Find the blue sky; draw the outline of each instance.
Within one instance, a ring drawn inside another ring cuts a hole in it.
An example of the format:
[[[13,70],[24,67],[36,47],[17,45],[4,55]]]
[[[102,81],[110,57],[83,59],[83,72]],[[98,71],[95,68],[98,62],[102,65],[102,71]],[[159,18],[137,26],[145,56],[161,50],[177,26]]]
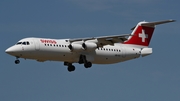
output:
[[[61,100],[66,101],[122,101],[178,101],[180,98],[180,86],[179,49],[180,51],[179,42],[180,44],[179,37],[180,37],[179,30],[180,25],[179,23],[180,9],[178,0],[171,1],[167,0],[128,0],[124,1],[116,0],[37,0],[24,1],[26,0],[0,0],[0,25],[1,43],[0,54],[1,58],[0,69],[0,101],[59,101]],[[121,63],[108,65],[93,65],[93,67],[89,69],[85,69],[83,65],[75,64],[76,68],[76,72],[69,73],[62,62],[57,62],[49,61],[41,63],[34,60],[27,60],[21,59],[21,63],[17,65],[14,64],[15,57],[8,55],[3,51],[14,44],[19,40],[26,37],[31,37],[62,38],[70,38],[91,37],[108,35],[127,34],[131,33],[130,29],[136,25],[140,21],[153,21],[164,20],[166,19],[175,19],[177,22],[157,26],[150,45],[153,49],[153,54],[147,57],[137,59]]]

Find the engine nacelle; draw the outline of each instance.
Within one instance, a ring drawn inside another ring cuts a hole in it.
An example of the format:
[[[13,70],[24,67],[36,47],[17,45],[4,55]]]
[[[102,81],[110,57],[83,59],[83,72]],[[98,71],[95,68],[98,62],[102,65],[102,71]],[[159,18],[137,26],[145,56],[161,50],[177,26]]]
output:
[[[71,51],[75,51],[78,52],[79,51],[83,51],[84,49],[81,44],[77,44],[73,43],[68,46]]]
[[[82,44],[82,46],[84,49],[89,51],[94,50],[97,48],[97,44],[92,42],[86,42]]]

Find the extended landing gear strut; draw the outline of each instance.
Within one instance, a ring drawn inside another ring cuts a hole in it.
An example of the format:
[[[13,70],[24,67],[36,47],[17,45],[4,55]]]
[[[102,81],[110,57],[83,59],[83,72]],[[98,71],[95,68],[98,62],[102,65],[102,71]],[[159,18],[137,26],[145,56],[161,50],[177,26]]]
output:
[[[86,58],[86,56],[84,55],[80,55],[79,60],[78,64],[79,63],[80,64],[84,64],[85,69],[86,68],[90,68],[92,65],[92,63],[87,61]],[[69,67],[66,69],[70,72],[75,71],[75,69],[76,69],[74,65],[71,64],[73,63],[68,62],[64,62],[64,65]]]
[[[90,68],[92,65],[92,63],[87,61],[86,56],[84,55],[80,55],[79,64],[83,64],[84,62],[84,67],[86,68]]]
[[[84,64],[85,69],[86,68],[90,68],[92,65],[92,63],[87,61],[86,58],[86,56],[84,55],[80,55],[79,62],[77,63],[82,64]],[[69,67],[66,69],[70,72],[75,71],[75,66],[71,64],[73,63],[66,62],[64,62],[64,65]]]
[[[16,57],[15,64],[19,64],[20,62],[19,58],[18,60],[19,57]]]

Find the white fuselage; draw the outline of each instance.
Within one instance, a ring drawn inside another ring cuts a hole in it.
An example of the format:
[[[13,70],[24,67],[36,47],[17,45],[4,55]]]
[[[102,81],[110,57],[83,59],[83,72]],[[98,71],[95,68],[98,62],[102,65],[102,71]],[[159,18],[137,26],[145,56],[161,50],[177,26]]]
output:
[[[122,44],[118,43],[113,45],[106,45],[102,47],[99,47],[94,50],[82,50],[84,49],[74,51],[69,49],[68,45],[71,43],[67,40],[69,39],[56,39],[36,38],[26,38],[21,40],[20,39],[21,44],[17,44],[7,49],[6,51],[9,51],[9,54],[21,58],[30,59],[34,59],[38,61],[48,61],[46,60],[55,61],[60,61],[72,63],[77,63],[79,60],[80,55],[86,55],[86,59],[91,62],[95,64],[110,64],[124,61],[140,57],[141,53],[141,48],[139,48],[131,46],[132,47]],[[29,42],[29,44],[26,43]],[[13,52],[10,51],[13,50]],[[23,43],[24,41],[24,45]]]

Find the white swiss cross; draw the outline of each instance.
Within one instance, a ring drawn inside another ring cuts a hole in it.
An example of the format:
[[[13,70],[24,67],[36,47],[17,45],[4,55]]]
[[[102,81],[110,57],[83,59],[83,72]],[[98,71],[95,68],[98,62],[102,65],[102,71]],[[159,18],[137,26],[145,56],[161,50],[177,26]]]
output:
[[[142,38],[142,42],[145,42],[145,38],[148,38],[148,34],[145,34],[144,30],[142,30],[142,33],[139,33],[139,37]]]

